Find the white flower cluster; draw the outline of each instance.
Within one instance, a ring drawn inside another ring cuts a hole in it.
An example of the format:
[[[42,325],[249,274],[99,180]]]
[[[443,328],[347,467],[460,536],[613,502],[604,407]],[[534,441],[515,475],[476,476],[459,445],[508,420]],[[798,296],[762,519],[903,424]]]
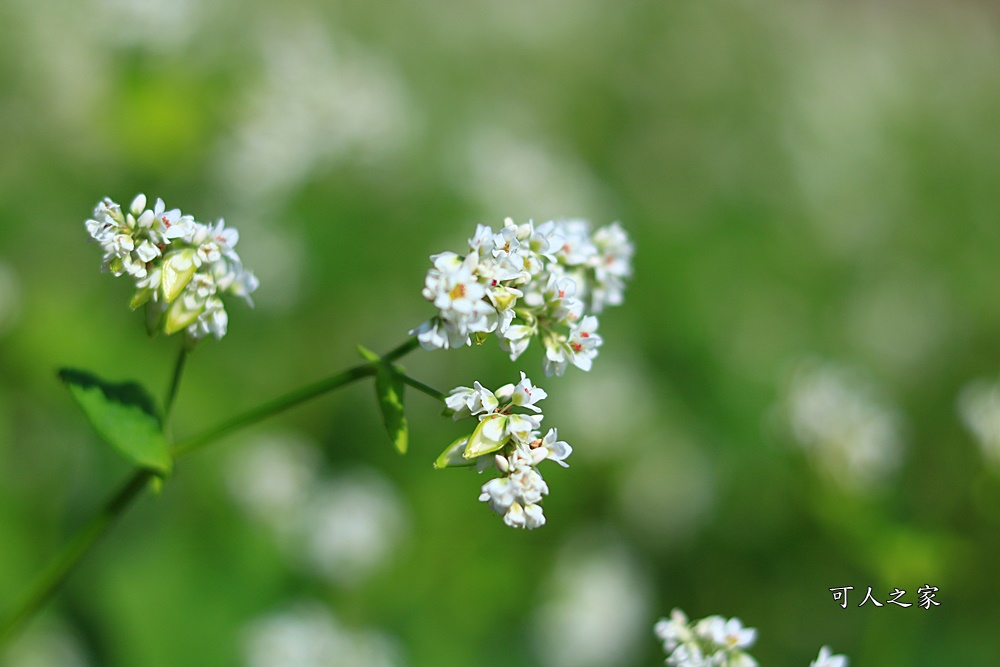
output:
[[[743,627],[739,618],[728,619],[715,615],[690,623],[684,612],[674,608],[669,619],[663,617],[654,625],[654,632],[662,642],[667,655],[666,664],[672,667],[757,667],[757,661],[745,652],[756,640],[756,629]],[[810,667],[847,667],[848,661],[844,655],[833,655],[829,646],[823,646],[815,660],[810,663]]]
[[[546,391],[534,386],[522,371],[519,383],[506,385],[494,392],[476,382],[473,388],[459,387],[452,390],[445,402],[456,420],[465,417],[476,417],[480,422],[471,435],[458,439],[436,461],[436,467],[476,464],[480,472],[494,466],[503,476],[492,479],[482,486],[479,501],[488,502],[491,509],[504,517],[504,522],[511,527],[533,529],[544,525],[545,519],[540,502],[550,492],[536,465],[548,459],[568,468],[565,460],[572,452],[571,446],[558,438],[557,429],[550,429],[543,437],[539,429],[543,416],[536,403],[547,396]],[[515,413],[513,408],[522,408],[535,414]]]
[[[245,269],[234,248],[240,237],[236,229],[226,227],[223,219],[213,224],[200,223],[176,209],[168,210],[160,198],[151,209],[144,194],[139,194],[126,211],[107,197],[95,207],[93,219],[86,220],[86,228],[92,238],[100,244],[105,253],[102,269],[117,276],[128,275],[135,281],[136,291],[131,302],[132,309],[147,305],[147,324],[151,333],[163,330],[167,335],[184,330],[193,341],[210,334],[220,339],[227,331],[228,317],[221,297],[226,294],[242,297],[252,306],[251,294],[260,284],[253,273]]]
[[[744,628],[738,618],[727,619],[714,615],[690,624],[687,617],[681,609],[674,609],[669,619],[663,618],[654,625],[654,632],[661,641],[667,654],[666,664],[675,667],[757,667],[758,662],[742,650],[752,646],[756,639],[756,629]]]
[[[550,221],[536,226],[533,222],[518,225],[508,218],[496,234],[491,227],[479,225],[464,256],[449,251],[432,256],[433,268],[429,270],[422,295],[438,309],[438,314],[412,331],[425,349],[448,349],[482,342],[490,333],[496,333],[501,348],[515,361],[537,335],[545,348],[544,364],[546,375],[562,375],[570,363],[588,371],[601,343],[596,316],[607,306],[622,304],[625,281],[631,274],[632,242],[617,222],[592,232],[585,221]]]

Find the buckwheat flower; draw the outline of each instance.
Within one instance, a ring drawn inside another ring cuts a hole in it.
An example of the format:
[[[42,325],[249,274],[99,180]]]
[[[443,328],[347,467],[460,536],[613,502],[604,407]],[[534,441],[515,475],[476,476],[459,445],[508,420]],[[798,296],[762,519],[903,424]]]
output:
[[[482,485],[479,500],[487,503],[492,511],[503,516],[505,524],[512,527],[533,529],[546,523],[541,503],[549,491],[548,485],[536,467],[545,460],[552,460],[566,468],[565,460],[573,451],[566,442],[558,440],[557,430],[551,428],[543,438],[539,430],[543,416],[537,402],[545,398],[547,393],[537,386],[522,372],[518,384],[506,384],[493,392],[476,381],[473,387],[457,387],[444,399],[455,420],[467,417],[477,419],[478,424],[469,435],[458,439],[444,451],[434,464],[439,468],[460,465],[475,465],[480,473],[492,468],[501,474]]]
[[[620,306],[624,299],[625,280],[632,275],[631,261],[634,251],[634,247],[619,223],[615,222],[596,231],[593,238],[598,253],[591,261],[594,271],[594,284],[591,290],[592,299],[591,310],[597,314],[601,313],[605,306]]]
[[[743,628],[741,621],[737,618],[726,620],[718,616],[705,619],[706,625],[705,631],[716,644],[731,649],[742,649],[751,647],[756,639],[756,630],[752,628]]]
[[[750,647],[756,639],[756,629],[745,628],[737,617],[727,620],[720,616],[710,616],[691,624],[682,610],[674,609],[670,619],[661,619],[654,627],[654,633],[663,641],[664,649],[667,654],[666,664],[675,667],[757,667],[757,661],[742,650]]]
[[[569,467],[565,460],[572,452],[572,448],[567,442],[558,440],[557,428],[552,428],[547,432],[545,436],[538,445],[539,451],[545,451],[545,459],[554,461],[562,467]]]
[[[545,374],[563,374],[570,364],[588,371],[602,341],[594,332],[598,323],[593,314],[623,301],[624,280],[631,276],[632,244],[618,223],[602,228],[592,235],[589,224],[583,221],[548,221],[537,226],[531,221],[519,225],[508,217],[497,231],[487,225],[478,225],[464,255],[448,251],[431,256],[433,267],[428,271],[422,295],[439,310],[436,315],[411,331],[425,349],[443,349],[481,343],[494,333],[502,350],[515,361],[537,336],[545,348]]]
[[[833,655],[829,646],[823,646],[820,650],[816,660],[810,663],[810,667],[848,667],[848,658],[842,655]]]
[[[150,210],[145,194],[140,194],[133,199],[126,211],[108,197],[95,207],[94,217],[84,223],[88,233],[104,250],[102,269],[116,276],[127,275],[133,279],[136,289],[130,305],[134,309],[145,305],[147,314],[147,326],[151,334],[162,332],[169,335],[183,330],[191,343],[209,335],[222,339],[228,329],[228,316],[223,299],[226,295],[239,296],[252,306],[251,295],[260,284],[252,272],[246,270],[234,248],[239,238],[238,232],[220,220],[214,224],[203,224],[175,209],[167,209],[162,199],[157,199]]]
[[[596,333],[598,322],[597,318],[591,315],[583,318],[579,323],[571,328],[568,344],[573,353],[572,360],[575,366],[588,371],[591,367],[593,358],[597,355],[597,348],[603,343],[603,339]]]
[[[476,381],[473,388],[463,387],[458,387],[452,390],[450,394],[445,400],[446,406],[454,412],[453,417],[456,421],[463,417],[493,412],[498,406],[498,400],[494,393]]]
[[[673,652],[679,645],[692,642],[694,638],[693,632],[689,626],[688,618],[682,610],[675,608],[671,613],[670,619],[662,618],[654,625],[654,632],[664,645],[664,650],[668,653]]]
[[[513,404],[533,411],[540,414],[541,409],[535,405],[536,402],[547,397],[547,393],[543,389],[533,386],[532,382],[523,371],[520,372],[521,380],[513,389],[511,400]]]
[[[562,221],[560,225],[563,243],[556,253],[558,259],[566,265],[573,266],[586,264],[592,258],[597,255],[597,248],[591,239],[589,229],[589,225],[586,221],[578,220]]]

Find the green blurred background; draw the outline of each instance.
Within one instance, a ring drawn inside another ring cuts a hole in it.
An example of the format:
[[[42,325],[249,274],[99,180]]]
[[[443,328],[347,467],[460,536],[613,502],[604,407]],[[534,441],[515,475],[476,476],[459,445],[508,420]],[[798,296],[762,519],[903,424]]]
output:
[[[368,386],[354,386],[233,437],[183,462],[160,496],[145,496],[81,566],[64,590],[2,658],[3,667],[352,665],[601,667],[663,664],[651,625],[677,605],[693,616],[733,614],[761,632],[752,654],[764,665],[806,665],[824,643],[863,666],[996,665],[1000,595],[1000,383],[1000,261],[1000,10],[985,0],[870,2],[564,0],[290,3],[176,0],[4,0],[0,19],[0,611],[11,608],[66,539],[128,474],[128,467],[96,440],[54,374],[63,365],[165,389],[178,340],[145,338],[141,316],[128,312],[128,282],[100,274],[100,249],[86,242],[83,222],[103,195],[125,204],[139,191],[206,221],[221,217],[241,231],[240,254],[261,279],[255,311],[232,303],[229,336],[200,346],[189,365],[175,414],[175,434],[182,438],[255,404],[356,362],[355,343],[386,351],[433,311],[419,296],[430,253],[461,249],[477,223],[576,216],[602,224],[619,219],[636,241],[635,275],[623,306],[601,316],[605,344],[592,372],[543,379],[537,344],[514,365],[495,347],[410,355],[410,373],[443,390],[478,379],[496,388],[524,370],[549,392],[545,420],[576,448],[569,470],[548,468],[547,526],[529,533],[512,531],[475,499],[484,480],[467,470],[434,471],[430,461],[461,431],[424,395],[408,396],[413,443],[406,458],[391,451]],[[912,604],[924,584],[938,587],[939,608],[857,607],[868,586],[883,603],[897,587]],[[834,602],[828,588],[854,586],[847,610]]]

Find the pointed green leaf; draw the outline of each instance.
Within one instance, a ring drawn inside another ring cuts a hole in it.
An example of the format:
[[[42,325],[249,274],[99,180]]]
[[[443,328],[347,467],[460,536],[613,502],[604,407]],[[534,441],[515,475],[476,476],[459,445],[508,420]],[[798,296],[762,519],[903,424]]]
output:
[[[469,466],[476,464],[473,459],[467,459],[462,455],[469,440],[470,436],[466,435],[457,439],[448,446],[434,462],[434,467],[439,470],[446,467]]]
[[[386,429],[397,450],[402,454],[406,453],[408,446],[408,424],[405,416],[403,403],[404,393],[404,384],[401,378],[387,365],[381,365],[376,368],[375,385],[378,399]]]
[[[114,384],[107,382],[88,372],[62,368],[58,374],[101,438],[138,466],[164,474],[170,473],[172,461],[157,409],[151,397],[141,386],[135,383]]]
[[[469,438],[469,442],[462,455],[467,459],[472,459],[501,449],[510,439],[510,434],[506,434],[507,415],[493,414],[482,420]]]
[[[376,392],[386,429],[397,450],[402,454],[406,453],[408,446],[408,424],[405,416],[403,403],[404,391],[404,382],[389,364],[385,363],[380,356],[364,347],[358,344],[357,350],[364,359],[376,365],[375,384]]]

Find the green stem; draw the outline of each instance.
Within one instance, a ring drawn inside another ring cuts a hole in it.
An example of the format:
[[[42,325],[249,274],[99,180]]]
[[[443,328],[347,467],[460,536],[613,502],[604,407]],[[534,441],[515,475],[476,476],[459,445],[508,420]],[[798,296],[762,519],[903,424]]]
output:
[[[49,600],[96,542],[105,534],[115,521],[146,487],[154,473],[147,470],[140,470],[135,473],[123,486],[77,533],[71,542],[43,574],[33,591],[14,613],[0,624],[0,648],[7,643],[21,624],[33,615]]]
[[[169,421],[179,387],[188,354],[188,350],[186,345],[182,345],[177,358],[170,384],[167,391],[164,407],[163,422],[165,427]]]
[[[368,363],[351,368],[338,374],[263,404],[179,443],[172,450],[172,456],[176,460],[222,437],[240,429],[258,422],[333,390],[375,374],[375,365]]]
[[[375,364],[370,362],[349,369],[338,374],[263,404],[204,432],[179,443],[173,448],[172,454],[175,460],[180,458],[228,434],[277,414],[312,399],[375,373]],[[383,356],[383,361],[390,362],[403,357],[418,346],[417,338],[412,338]]]
[[[49,566],[29,596],[14,613],[0,624],[0,649],[10,640],[17,629],[43,606],[62,585],[81,560],[113,524],[138,497],[155,474],[147,470],[138,470],[118,492],[106,502],[102,509],[79,530],[65,549]],[[297,391],[275,399],[178,444],[171,452],[175,460],[227,434],[355,381],[375,374],[375,363],[367,363],[350,369]],[[167,396],[165,417],[169,412],[176,394],[187,352],[181,351]],[[399,359],[418,347],[417,338],[411,338],[382,357],[387,363]]]
[[[446,395],[439,391],[409,376],[404,373],[394,369],[396,374],[404,383],[433,398],[444,403]]]

